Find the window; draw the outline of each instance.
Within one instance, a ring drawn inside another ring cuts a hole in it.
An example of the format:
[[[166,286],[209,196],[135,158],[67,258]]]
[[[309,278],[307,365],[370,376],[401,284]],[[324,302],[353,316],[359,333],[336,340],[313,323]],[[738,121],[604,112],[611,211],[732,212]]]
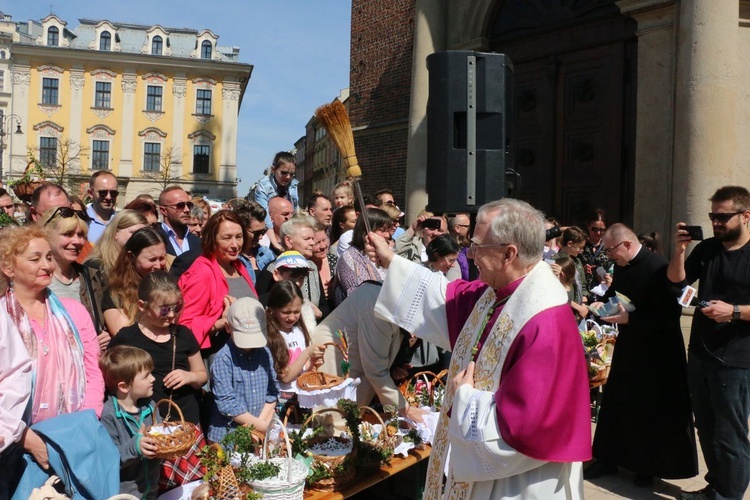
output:
[[[193,173],[200,174],[209,174],[210,147],[206,145],[194,145],[193,166]]]
[[[97,170],[104,170],[108,169],[109,155],[109,151],[110,141],[94,140],[92,150],[92,169]]]
[[[211,115],[211,90],[200,90],[200,88],[197,92],[196,106],[196,110],[195,114],[200,115]]]
[[[146,142],[144,146],[144,171],[156,172],[160,171],[160,153],[161,143],[150,143]]]
[[[5,72],[4,70],[0,70],[0,92],[4,91],[4,82]]]
[[[201,58],[204,59],[211,59],[213,47],[211,42],[207,40],[202,41],[201,50]]]
[[[103,51],[111,51],[111,35],[109,31],[103,31],[100,36],[100,40],[99,49]]]
[[[58,105],[58,99],[59,79],[55,78],[43,78],[42,104],[54,105]]]
[[[39,160],[42,165],[48,168],[52,168],[56,166],[57,144],[57,138],[43,137],[40,140]]]
[[[160,86],[153,86],[149,85],[147,88],[147,96],[146,111],[162,111],[162,96],[163,88]]]
[[[96,82],[95,105],[96,108],[111,108],[111,82]]]
[[[59,30],[56,26],[52,26],[48,28],[47,39],[47,46],[59,46]]]
[[[153,37],[152,42],[152,48],[151,53],[154,55],[162,55],[163,43],[162,37],[157,35]]]

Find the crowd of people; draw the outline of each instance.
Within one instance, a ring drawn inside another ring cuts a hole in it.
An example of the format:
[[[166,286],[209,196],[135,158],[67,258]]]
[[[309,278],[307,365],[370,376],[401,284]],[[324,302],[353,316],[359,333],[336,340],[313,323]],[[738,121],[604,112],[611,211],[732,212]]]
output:
[[[685,498],[741,498],[750,478],[745,320],[750,320],[743,265],[750,218],[750,195],[740,187],[721,188],[711,200],[714,237],[702,243],[685,259],[688,236],[678,227],[672,261],[660,255],[658,234],[637,235],[623,223],[608,225],[603,211],[594,212],[584,227],[561,226],[524,202],[506,199],[483,206],[476,215],[419,213],[407,226],[390,190],[382,190],[356,204],[351,183],[300,201],[293,155],[279,152],[247,200],[233,200],[214,214],[206,202],[170,185],[155,198],[142,194],[118,211],[118,179],[108,170],[91,175],[87,205],[47,181],[34,192],[20,226],[11,195],[0,190],[0,206],[8,215],[0,235],[0,463],[0,498],[27,494],[29,465],[69,477],[50,456],[44,431],[68,414],[99,418],[115,448],[101,447],[102,461],[116,459],[120,473],[113,482],[105,473],[95,479],[104,490],[147,498],[203,475],[196,451],[243,424],[265,433],[275,414],[296,403],[297,378],[314,368],[341,376],[341,353],[325,347],[342,331],[348,336],[350,375],[361,379],[357,403],[394,406],[402,416],[421,422],[425,411],[408,404],[397,385],[417,372],[449,370],[449,385],[428,468],[426,498],[461,492],[475,498],[525,497],[582,498],[582,479],[629,469],[643,486],[658,478],[682,478],[697,475],[693,414],[709,470],[706,491],[683,494]],[[582,472],[581,463],[592,458],[588,378],[578,329],[604,302],[620,294],[636,307],[598,319],[618,325],[619,336],[593,442],[594,463]],[[196,429],[195,446],[176,460],[156,460],[157,441],[145,430],[168,417],[174,404]],[[699,278],[701,283],[689,359],[685,357],[677,298],[684,285]]]

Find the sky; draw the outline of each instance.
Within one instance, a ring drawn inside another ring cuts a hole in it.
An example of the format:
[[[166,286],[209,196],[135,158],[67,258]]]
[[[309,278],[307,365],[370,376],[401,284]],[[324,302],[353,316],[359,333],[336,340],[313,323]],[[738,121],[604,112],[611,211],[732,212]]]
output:
[[[52,11],[73,29],[77,27],[79,18],[96,19],[176,28],[209,29],[219,36],[219,46],[240,46],[240,61],[255,66],[240,108],[237,154],[237,166],[239,179],[238,196],[244,196],[270,164],[276,152],[292,150],[296,141],[305,134],[305,126],[317,107],[332,100],[349,85],[349,55],[351,2],[344,0],[226,0],[205,1],[189,0],[126,0],[118,2],[93,2],[89,0],[0,0],[0,11],[11,16],[15,22],[44,18]]]

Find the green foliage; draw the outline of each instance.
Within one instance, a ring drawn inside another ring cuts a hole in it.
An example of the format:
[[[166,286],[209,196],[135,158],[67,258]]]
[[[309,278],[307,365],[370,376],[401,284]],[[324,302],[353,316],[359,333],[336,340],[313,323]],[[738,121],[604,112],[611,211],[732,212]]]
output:
[[[337,407],[344,412],[344,417],[350,430],[354,443],[358,442],[360,439],[359,427],[362,417],[360,409],[355,401],[346,399],[342,399],[337,402]]]
[[[204,482],[209,483],[213,481],[220,469],[227,465],[226,458],[223,449],[217,444],[205,446],[195,454],[200,457],[200,463],[206,468],[206,472],[203,477]]]
[[[222,446],[228,451],[238,453],[240,458],[240,469],[246,469],[251,459],[251,455],[255,453],[256,445],[252,435],[253,426],[246,426],[242,425],[235,428],[224,437],[221,442]]]

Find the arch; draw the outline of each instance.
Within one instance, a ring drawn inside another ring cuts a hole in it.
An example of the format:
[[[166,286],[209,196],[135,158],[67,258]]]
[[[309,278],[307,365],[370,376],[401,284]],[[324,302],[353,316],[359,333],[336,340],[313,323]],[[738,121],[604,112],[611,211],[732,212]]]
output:
[[[59,38],[60,32],[57,26],[50,26],[47,31],[47,46],[59,46]]]

